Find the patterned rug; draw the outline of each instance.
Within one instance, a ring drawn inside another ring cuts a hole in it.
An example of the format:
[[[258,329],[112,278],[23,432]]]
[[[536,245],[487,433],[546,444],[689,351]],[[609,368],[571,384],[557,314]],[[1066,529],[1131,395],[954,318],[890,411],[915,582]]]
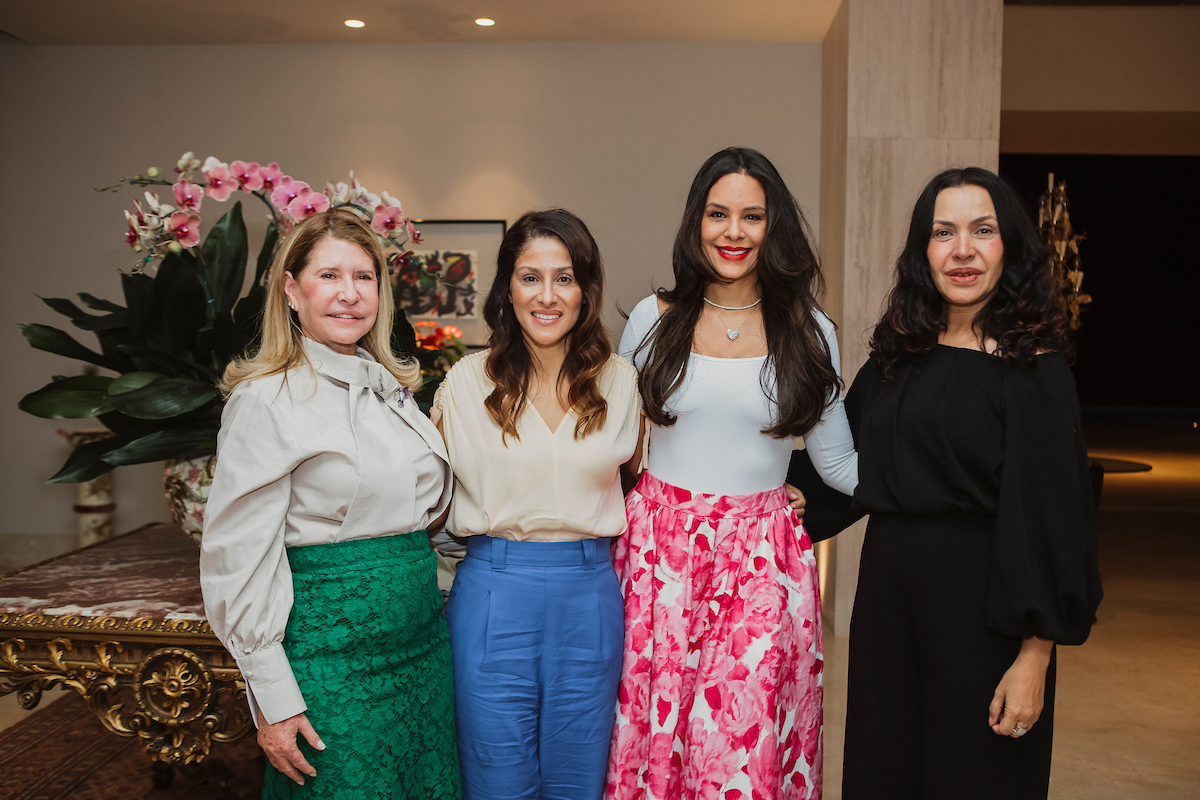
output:
[[[175,772],[170,788],[155,788],[152,767],[137,738],[121,738],[106,731],[80,698],[72,692],[48,703],[54,695],[45,695],[41,707],[0,734],[0,800],[142,800],[216,800],[220,798],[252,798],[260,796],[264,766],[261,752],[252,736],[235,744],[215,744],[204,768]]]

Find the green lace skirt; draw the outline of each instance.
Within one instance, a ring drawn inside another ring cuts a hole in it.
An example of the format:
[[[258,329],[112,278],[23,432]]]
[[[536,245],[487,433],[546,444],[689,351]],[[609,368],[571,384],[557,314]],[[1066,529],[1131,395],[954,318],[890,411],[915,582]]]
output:
[[[283,644],[308,707],[306,715],[327,748],[318,753],[300,737],[300,748],[318,775],[299,786],[268,764],[263,798],[396,798],[460,800],[462,794],[455,736],[451,652],[436,577],[436,558],[422,531],[409,534],[287,549],[296,596]]]

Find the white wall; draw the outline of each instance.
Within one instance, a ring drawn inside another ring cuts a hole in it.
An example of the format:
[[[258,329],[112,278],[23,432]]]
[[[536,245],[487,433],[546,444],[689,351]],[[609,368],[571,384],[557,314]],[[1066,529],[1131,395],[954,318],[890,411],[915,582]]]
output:
[[[0,46],[0,301],[7,324],[0,328],[0,487],[0,532],[61,533],[73,531],[73,487],[44,485],[69,453],[55,428],[82,427],[82,421],[41,421],[16,410],[18,400],[56,374],[77,374],[81,365],[28,348],[14,324],[36,322],[75,329],[34,297],[70,297],[81,290],[120,301],[117,269],[129,268],[132,252],[123,244],[123,214],[135,193],[98,194],[91,190],[155,165],[167,170],[185,149],[227,160],[278,161],[285,172],[318,186],[354,172],[370,189],[395,194],[415,218],[516,218],[528,208],[562,205],[578,213],[592,228],[609,267],[609,329],[620,332],[616,303],[628,310],[652,287],[670,280],[670,248],[690,179],[707,155],[731,143],[756,147],[771,157],[817,227],[821,46],[813,43],[617,43],[104,47],[33,47],[7,42]],[[119,531],[167,517],[156,464],[117,470]],[[217,203],[205,199],[205,221],[215,222]],[[249,204],[248,222],[260,216]]]

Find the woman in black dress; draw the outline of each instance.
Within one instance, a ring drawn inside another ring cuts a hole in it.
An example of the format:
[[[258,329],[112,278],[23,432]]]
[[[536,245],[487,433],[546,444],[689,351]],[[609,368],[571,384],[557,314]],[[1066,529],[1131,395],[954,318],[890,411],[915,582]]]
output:
[[[871,358],[854,381],[847,403],[860,455],[860,478],[854,499],[870,514],[851,628],[843,798],[1022,798],[1047,797],[1052,740],[1055,644],[1081,644],[1087,637],[1102,593],[1097,569],[1092,499],[1063,313],[1043,247],[1012,189],[992,172],[972,168],[946,170],[928,184],[917,201],[885,313],[871,340]]]

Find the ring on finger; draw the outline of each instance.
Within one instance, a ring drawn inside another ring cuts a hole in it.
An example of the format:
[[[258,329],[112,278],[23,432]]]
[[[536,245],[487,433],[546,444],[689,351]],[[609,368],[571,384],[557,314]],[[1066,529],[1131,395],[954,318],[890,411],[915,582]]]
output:
[[[1011,734],[1013,738],[1019,738],[1026,734],[1029,730],[1019,725],[1016,725],[1013,730],[1012,734]]]

